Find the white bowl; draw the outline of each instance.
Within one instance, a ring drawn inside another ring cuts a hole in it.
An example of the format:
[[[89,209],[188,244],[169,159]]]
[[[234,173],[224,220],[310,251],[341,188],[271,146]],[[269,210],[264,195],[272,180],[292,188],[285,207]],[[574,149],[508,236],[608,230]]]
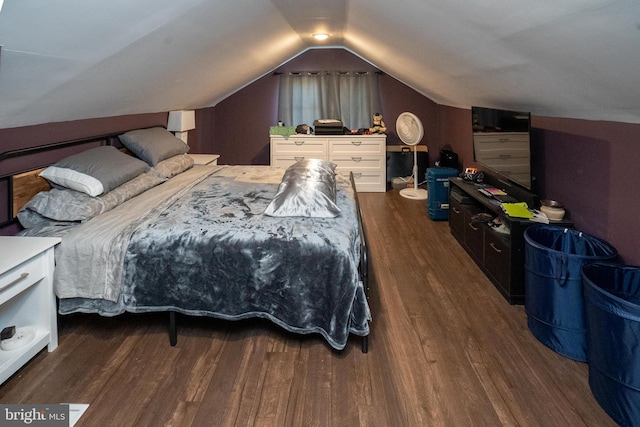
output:
[[[541,204],[540,211],[542,212],[547,216],[549,220],[553,220],[558,221],[563,219],[565,215],[565,210],[562,208],[547,206],[543,204],[542,206]]]

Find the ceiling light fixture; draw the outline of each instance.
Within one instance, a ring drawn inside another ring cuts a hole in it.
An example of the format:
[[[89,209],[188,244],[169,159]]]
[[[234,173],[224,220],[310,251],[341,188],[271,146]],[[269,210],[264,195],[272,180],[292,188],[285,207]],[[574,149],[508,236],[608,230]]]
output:
[[[325,33],[317,33],[313,34],[313,36],[316,40],[326,40],[329,36],[329,34]]]

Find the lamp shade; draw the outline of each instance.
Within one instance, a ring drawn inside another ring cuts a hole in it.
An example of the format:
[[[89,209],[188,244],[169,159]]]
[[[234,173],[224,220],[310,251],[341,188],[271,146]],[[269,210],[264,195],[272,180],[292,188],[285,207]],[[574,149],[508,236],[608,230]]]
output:
[[[173,132],[182,132],[190,130],[195,129],[195,111],[190,110],[188,111],[170,111],[168,119],[167,130]]]

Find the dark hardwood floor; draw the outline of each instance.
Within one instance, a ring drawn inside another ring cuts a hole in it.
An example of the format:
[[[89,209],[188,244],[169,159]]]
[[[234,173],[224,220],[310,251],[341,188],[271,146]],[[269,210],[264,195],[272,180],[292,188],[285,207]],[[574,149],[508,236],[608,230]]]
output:
[[[373,319],[369,354],[363,354],[356,336],[342,352],[333,351],[320,337],[291,335],[265,321],[224,322],[212,319],[180,316],[178,346],[169,347],[165,315],[127,315],[113,318],[85,315],[59,317],[60,346],[53,353],[42,352],[0,388],[0,403],[89,403],[89,408],[77,425],[86,426],[365,426],[615,426],[594,399],[589,389],[587,365],[560,356],[539,343],[528,331],[524,307],[509,305],[449,233],[448,223],[429,221],[424,203],[401,198],[396,190],[384,194],[364,193],[359,195],[369,238],[374,285],[370,296]]]

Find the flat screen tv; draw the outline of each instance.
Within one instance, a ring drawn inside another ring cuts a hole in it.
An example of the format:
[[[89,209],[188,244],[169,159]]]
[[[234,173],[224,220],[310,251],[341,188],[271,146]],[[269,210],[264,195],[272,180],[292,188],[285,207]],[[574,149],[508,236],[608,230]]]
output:
[[[474,161],[516,184],[529,190],[532,188],[530,141],[531,117],[530,112],[513,111],[481,107],[472,107],[472,120]]]

